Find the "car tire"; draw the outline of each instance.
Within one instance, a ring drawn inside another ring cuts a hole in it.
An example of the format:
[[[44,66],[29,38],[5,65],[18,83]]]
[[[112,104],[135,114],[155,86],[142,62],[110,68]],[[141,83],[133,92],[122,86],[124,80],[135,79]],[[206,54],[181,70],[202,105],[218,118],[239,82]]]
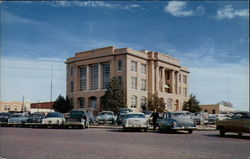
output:
[[[127,128],[123,128],[123,131],[126,132],[129,130]]]
[[[149,130],[146,128],[145,127],[144,132],[147,132]]]
[[[193,132],[193,130],[188,130],[188,134],[192,134]]]
[[[239,136],[242,136],[242,133],[238,133]]]
[[[225,131],[223,127],[220,127],[219,130],[220,136],[225,136]]]

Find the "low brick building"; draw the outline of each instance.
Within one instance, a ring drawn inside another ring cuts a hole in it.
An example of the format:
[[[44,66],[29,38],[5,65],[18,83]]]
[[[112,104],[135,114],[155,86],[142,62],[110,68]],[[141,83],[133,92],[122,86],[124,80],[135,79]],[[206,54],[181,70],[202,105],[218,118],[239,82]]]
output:
[[[53,106],[54,102],[40,102],[42,103],[38,102],[40,103],[31,103],[30,106],[30,111],[31,113],[38,112],[52,112],[53,110]]]

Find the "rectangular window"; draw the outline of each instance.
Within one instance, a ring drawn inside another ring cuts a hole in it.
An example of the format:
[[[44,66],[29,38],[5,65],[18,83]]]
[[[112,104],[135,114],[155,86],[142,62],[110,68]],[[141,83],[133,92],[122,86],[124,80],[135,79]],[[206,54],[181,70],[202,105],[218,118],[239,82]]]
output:
[[[187,83],[187,76],[183,75],[183,83]]]
[[[131,61],[131,71],[137,72],[137,62],[133,61]]]
[[[90,76],[91,90],[97,90],[98,88],[98,65],[97,64],[95,65],[90,66],[90,72],[91,72]]]
[[[74,67],[71,67],[70,70],[70,75],[71,77],[74,76]]]
[[[142,79],[141,82],[141,90],[145,91],[146,89],[146,79]]]
[[[82,91],[86,90],[87,86],[86,88],[87,80],[87,68],[85,65],[84,67],[80,67],[80,91]]]
[[[146,64],[141,64],[141,72],[142,74],[146,74]]]
[[[131,77],[131,88],[133,89],[137,89],[137,78],[135,77]]]
[[[122,60],[118,60],[118,65],[117,66],[118,68],[117,69],[118,71],[122,71]]]
[[[167,80],[170,80],[170,71],[167,71],[167,75],[166,73],[167,77]]]
[[[179,93],[181,96],[181,87],[179,87]]]
[[[186,98],[187,96],[187,88],[183,88],[183,94]]]
[[[102,74],[103,84],[103,89],[107,89],[110,81],[110,64],[108,63],[101,65],[103,66],[102,68],[102,72],[103,76]]]
[[[71,81],[70,84],[70,91],[73,92],[74,92],[74,81]]]
[[[179,74],[179,82],[181,82],[181,74]]]

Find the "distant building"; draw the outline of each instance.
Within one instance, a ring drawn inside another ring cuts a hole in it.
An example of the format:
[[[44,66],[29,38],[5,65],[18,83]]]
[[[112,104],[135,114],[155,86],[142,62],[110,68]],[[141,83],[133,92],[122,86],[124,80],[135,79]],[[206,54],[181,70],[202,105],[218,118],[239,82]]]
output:
[[[210,114],[224,114],[236,111],[231,107],[225,106],[221,104],[206,104],[204,105],[200,105],[200,108],[201,106],[203,112],[206,112]]]
[[[0,101],[0,112],[16,112],[29,111],[30,109],[30,103],[26,101],[27,102],[11,101]]]
[[[40,103],[31,103],[30,106],[30,111],[31,113],[38,112],[46,112],[44,113],[48,112],[52,112],[54,111],[52,105],[53,107],[54,102],[40,102],[42,103],[38,102]]]
[[[142,50],[139,51],[128,48],[116,48],[112,46],[108,47],[102,48],[76,53],[74,57],[68,58],[66,62],[67,66],[67,96],[73,98],[73,102],[74,108],[91,108],[98,111],[100,110],[100,98],[104,95],[110,80],[113,76],[117,76],[120,80],[125,94],[125,99],[127,106],[135,111],[141,111],[143,106],[147,104],[147,99],[151,97],[155,94],[160,98],[163,98],[165,103],[165,109],[169,111],[182,110],[183,102],[188,100],[189,97],[188,92],[188,86],[189,72],[188,68],[182,67],[179,60],[168,55],[157,52]]]

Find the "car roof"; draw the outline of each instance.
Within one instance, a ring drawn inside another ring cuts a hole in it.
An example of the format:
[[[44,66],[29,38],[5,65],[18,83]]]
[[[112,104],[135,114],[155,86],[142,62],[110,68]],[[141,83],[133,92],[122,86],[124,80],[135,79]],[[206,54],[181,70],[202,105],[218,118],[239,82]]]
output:
[[[128,112],[127,115],[133,114],[137,114],[146,115],[144,113],[140,112]]]
[[[174,111],[172,112],[168,112],[171,113],[191,113],[188,111]]]
[[[107,113],[109,112],[114,113],[113,111],[101,111]]]

